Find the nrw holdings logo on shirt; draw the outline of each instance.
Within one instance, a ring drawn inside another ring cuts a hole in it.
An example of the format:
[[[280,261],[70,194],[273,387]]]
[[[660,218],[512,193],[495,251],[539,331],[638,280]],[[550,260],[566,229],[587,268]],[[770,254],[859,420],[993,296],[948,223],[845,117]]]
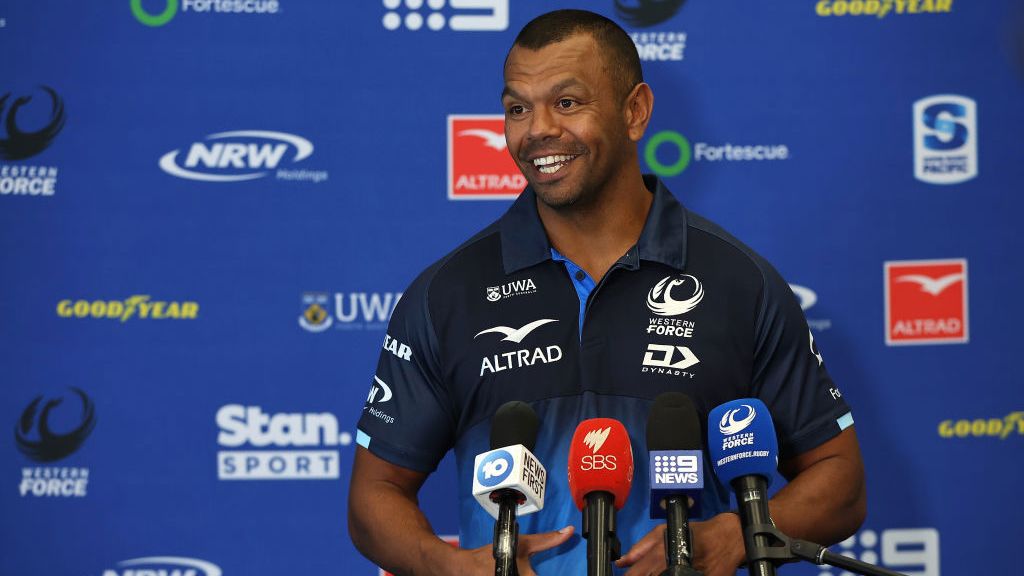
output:
[[[528,183],[509,153],[504,134],[504,117],[500,115],[449,115],[447,120],[448,166],[448,199],[453,200],[504,200],[515,199]]]
[[[891,345],[957,343],[967,343],[968,334],[967,259],[888,261],[884,263],[884,279],[886,295],[886,344]]]

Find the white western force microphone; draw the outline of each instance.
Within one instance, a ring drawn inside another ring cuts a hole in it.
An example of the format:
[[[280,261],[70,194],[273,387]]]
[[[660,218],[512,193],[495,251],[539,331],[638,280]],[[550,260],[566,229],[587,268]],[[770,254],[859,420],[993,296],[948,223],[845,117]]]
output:
[[[700,503],[703,486],[703,459],[700,424],[696,409],[688,396],[678,392],[667,392],[656,397],[649,413],[646,434],[648,448],[650,452],[650,473],[651,495],[650,515],[652,519],[666,518],[665,544],[667,567],[661,576],[679,576],[701,574],[691,567],[692,555],[692,537],[688,522],[690,508],[696,516],[700,513]]]
[[[531,451],[535,443],[540,422],[530,405],[514,400],[501,406],[493,417],[490,440],[491,450],[477,456],[474,464],[473,494],[482,507],[496,520],[493,547],[496,576],[513,576],[517,574],[516,563],[516,551],[518,536],[517,514],[528,514],[543,509],[546,477],[546,471]]]
[[[753,576],[776,576],[776,566],[766,558],[771,551],[770,538],[762,530],[775,528],[769,515],[767,490],[778,464],[777,440],[771,416],[765,404],[756,398],[743,398],[720,405],[709,413],[708,442],[712,463],[719,480],[732,486],[735,492],[744,538],[749,573]]]

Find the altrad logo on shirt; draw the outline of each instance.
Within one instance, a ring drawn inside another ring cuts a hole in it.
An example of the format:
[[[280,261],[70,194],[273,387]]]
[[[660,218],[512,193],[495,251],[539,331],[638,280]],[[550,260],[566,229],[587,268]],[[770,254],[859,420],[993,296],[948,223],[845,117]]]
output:
[[[481,362],[480,377],[485,374],[520,368],[537,364],[544,364],[556,362],[563,357],[562,349],[557,345],[550,345],[545,347],[526,348],[484,357]],[[475,335],[474,339],[486,334],[495,333],[503,335],[500,341],[521,344],[523,340],[538,328],[544,325],[557,322],[557,319],[540,319],[528,323],[519,328],[504,326],[498,326],[482,330]]]

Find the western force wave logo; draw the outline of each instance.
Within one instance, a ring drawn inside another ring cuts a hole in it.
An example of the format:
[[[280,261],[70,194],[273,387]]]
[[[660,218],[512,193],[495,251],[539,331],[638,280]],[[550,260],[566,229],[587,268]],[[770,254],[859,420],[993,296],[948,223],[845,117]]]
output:
[[[588,432],[583,439],[583,443],[591,449],[592,453],[596,454],[606,441],[610,433],[611,427],[607,427],[603,429],[595,429]]]
[[[653,26],[668,20],[676,14],[686,0],[615,0],[614,5],[616,15],[631,26],[644,27]]]
[[[92,432],[96,423],[95,408],[93,402],[80,388],[71,388],[80,401],[81,405],[77,422],[68,432],[61,434],[55,432],[51,427],[51,418],[54,411],[64,402],[63,398],[50,399],[43,404],[44,396],[37,396],[25,409],[22,413],[15,431],[17,449],[30,459],[41,462],[50,462],[64,458],[75,452]]]
[[[728,436],[741,432],[749,426],[755,418],[756,412],[753,406],[747,404],[743,404],[738,408],[728,410],[724,413],[719,423],[719,429],[722,434]]]
[[[683,314],[692,310],[701,302],[704,296],[704,290],[699,280],[692,275],[684,274],[677,277],[667,276],[658,282],[650,291],[647,298],[647,306],[654,313],[661,316],[674,316]],[[687,297],[680,299],[674,298],[672,294],[675,289],[690,293]],[[688,280],[693,284],[692,289],[686,290],[682,288],[688,284]]]
[[[167,556],[156,556],[131,559],[122,561],[117,564],[117,569],[105,569],[102,576],[125,576],[158,575],[203,576],[221,576],[222,570],[216,565],[210,562],[194,558]]]
[[[53,88],[46,86],[40,86],[41,90],[46,93],[50,101],[49,111],[42,123],[42,127],[34,131],[25,131],[19,124],[19,115],[26,116],[29,110],[22,110],[33,101],[34,96],[18,96],[11,102],[12,94],[9,92],[0,97],[0,112],[7,135],[0,139],[0,158],[7,160],[20,160],[34,156],[46,149],[64,126],[66,120],[63,101]]]
[[[181,149],[172,150],[160,158],[159,165],[162,170],[175,177],[210,182],[235,182],[252,180],[265,177],[277,169],[277,179],[283,180],[309,180],[318,183],[327,179],[327,173],[322,171],[290,170],[278,170],[281,163],[296,164],[310,157],[315,149],[312,142],[303,137],[288,133],[262,130],[240,130],[210,134],[202,141],[192,143],[183,155]]]

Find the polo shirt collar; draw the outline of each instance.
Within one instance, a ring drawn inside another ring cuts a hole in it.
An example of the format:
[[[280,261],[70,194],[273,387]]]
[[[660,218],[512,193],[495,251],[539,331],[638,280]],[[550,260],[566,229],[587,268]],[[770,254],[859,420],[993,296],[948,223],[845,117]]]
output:
[[[685,266],[687,218],[686,210],[657,177],[650,175],[644,175],[644,184],[654,195],[652,204],[638,241],[620,261],[631,269],[639,268],[639,260],[655,261],[682,270]],[[536,195],[529,185],[519,196],[499,221],[504,271],[508,274],[552,259],[550,244],[536,209]]]

